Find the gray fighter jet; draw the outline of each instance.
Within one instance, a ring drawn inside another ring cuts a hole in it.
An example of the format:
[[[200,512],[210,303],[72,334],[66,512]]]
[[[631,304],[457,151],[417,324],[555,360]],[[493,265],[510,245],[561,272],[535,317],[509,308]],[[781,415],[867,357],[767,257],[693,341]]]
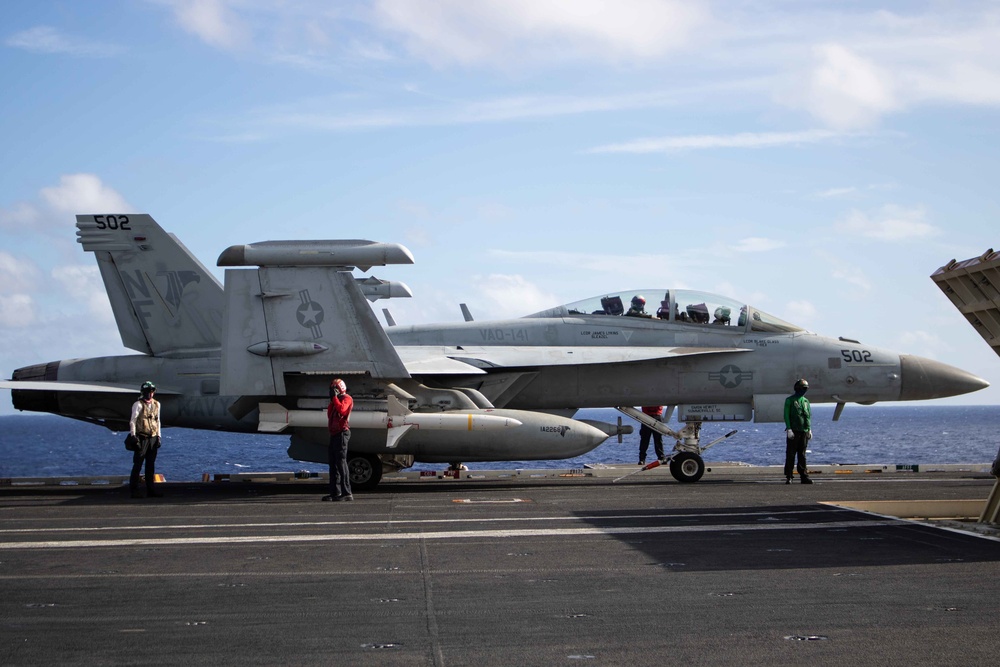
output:
[[[512,320],[463,322],[382,329],[368,301],[411,295],[406,285],[353,275],[376,266],[413,263],[412,255],[403,246],[359,240],[278,241],[232,246],[219,255],[218,266],[226,267],[224,287],[172,236],[147,215],[77,215],[78,241],[96,256],[124,344],[139,355],[57,361],[18,369],[8,383],[16,409],[49,412],[124,430],[136,389],[145,379],[156,382],[165,426],[290,434],[289,456],[302,461],[326,462],[326,405],[331,378],[343,377],[355,399],[349,460],[354,484],[363,489],[377,485],[384,469],[407,467],[415,462],[458,462],[561,459],[580,455],[630,427],[572,419],[580,408],[616,407],[677,440],[669,464],[678,481],[695,482],[704,473],[700,428],[705,421],[783,421],[783,402],[796,378],[808,379],[812,403],[836,403],[835,420],[846,403],[929,399],[966,393],[989,386],[984,380],[949,365],[844,339],[819,336],[741,302],[712,294],[667,288],[616,291]],[[677,432],[631,408],[636,405],[671,405],[685,426]]]

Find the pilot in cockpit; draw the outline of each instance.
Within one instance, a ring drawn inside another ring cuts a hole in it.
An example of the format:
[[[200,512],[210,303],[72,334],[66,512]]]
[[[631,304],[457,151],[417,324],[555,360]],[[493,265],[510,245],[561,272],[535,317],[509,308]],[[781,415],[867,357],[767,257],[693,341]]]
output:
[[[637,317],[652,318],[652,316],[644,311],[646,301],[644,297],[640,295],[633,296],[629,310],[625,314],[626,316]]]
[[[689,304],[686,309],[688,320],[689,321],[700,324],[709,324],[709,313],[707,305],[703,303],[698,304]]]
[[[723,306],[715,308],[713,324],[720,325],[729,325],[731,322],[730,313],[731,315],[731,308]]]

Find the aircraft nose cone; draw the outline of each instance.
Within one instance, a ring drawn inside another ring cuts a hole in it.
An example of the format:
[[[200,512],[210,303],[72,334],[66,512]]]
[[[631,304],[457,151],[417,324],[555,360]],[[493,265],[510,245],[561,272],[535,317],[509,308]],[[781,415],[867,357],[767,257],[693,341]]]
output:
[[[972,374],[955,367],[929,359],[910,355],[900,355],[901,369],[901,387],[900,400],[922,400],[961,395],[989,387],[988,382]]]

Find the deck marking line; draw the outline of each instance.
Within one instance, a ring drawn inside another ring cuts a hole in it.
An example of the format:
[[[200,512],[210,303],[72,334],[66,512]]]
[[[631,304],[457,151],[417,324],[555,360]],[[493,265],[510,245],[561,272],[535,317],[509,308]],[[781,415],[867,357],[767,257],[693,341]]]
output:
[[[562,516],[461,518],[443,519],[405,519],[354,521],[272,522],[243,523],[132,525],[81,527],[28,528],[0,529],[0,534],[18,533],[69,532],[102,532],[119,530],[130,532],[149,530],[191,530],[249,528],[309,527],[324,526],[384,526],[388,523],[395,524],[445,524],[550,521],[590,521],[669,519],[699,517],[729,517],[788,516],[800,514],[814,514],[820,512],[847,511],[847,507],[831,509],[822,508],[790,511],[720,512],[697,514],[641,514]]]
[[[901,521],[880,521],[865,520],[815,523],[750,525],[744,524],[700,526],[611,527],[607,528],[592,527],[540,529],[509,529],[426,532],[363,534],[287,535],[169,538],[140,538],[97,540],[78,540],[0,543],[0,550],[100,547],[217,545],[223,544],[290,543],[353,541],[440,540],[478,538],[500,538],[674,533],[779,530],[825,530],[841,528],[864,528],[905,524]]]

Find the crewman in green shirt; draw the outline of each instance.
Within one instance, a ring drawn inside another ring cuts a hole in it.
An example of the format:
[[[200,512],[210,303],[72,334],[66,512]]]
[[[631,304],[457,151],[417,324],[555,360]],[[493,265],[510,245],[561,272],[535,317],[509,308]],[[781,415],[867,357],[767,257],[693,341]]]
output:
[[[804,398],[809,386],[805,379],[798,379],[794,385],[794,394],[786,398],[784,405],[784,420],[786,428],[786,456],[784,468],[786,484],[790,484],[793,472],[793,465],[797,463],[796,467],[802,484],[813,484],[807,473],[806,454],[807,442],[812,438],[811,423],[811,409],[809,400]]]

